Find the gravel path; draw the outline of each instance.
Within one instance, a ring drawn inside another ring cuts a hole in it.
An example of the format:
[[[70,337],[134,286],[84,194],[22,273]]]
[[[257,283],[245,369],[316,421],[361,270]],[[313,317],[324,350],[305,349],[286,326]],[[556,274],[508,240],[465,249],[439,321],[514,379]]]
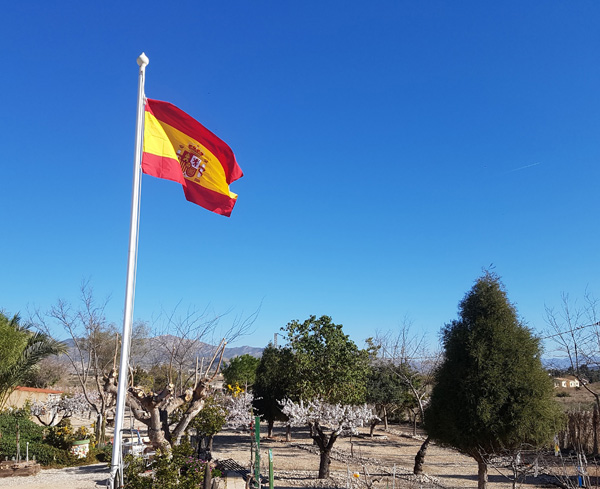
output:
[[[104,463],[78,467],[72,467],[61,469],[49,469],[43,470],[35,476],[25,477],[14,477],[0,478],[0,487],[18,487],[30,489],[97,489],[102,487],[106,487],[106,482],[109,472],[108,466]]]

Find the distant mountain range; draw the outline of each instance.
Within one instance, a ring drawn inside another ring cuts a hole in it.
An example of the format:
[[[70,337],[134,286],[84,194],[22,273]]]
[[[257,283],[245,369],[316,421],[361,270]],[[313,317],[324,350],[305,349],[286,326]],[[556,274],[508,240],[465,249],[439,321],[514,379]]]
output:
[[[188,362],[194,362],[197,356],[200,362],[209,362],[218,346],[198,341],[183,339],[173,335],[162,335],[145,339],[132,344],[131,351],[131,363],[139,366],[143,368],[147,368],[153,365],[167,363],[172,353],[181,358],[185,357]],[[227,361],[234,357],[246,354],[259,358],[262,354],[264,348],[253,347],[249,346],[240,346],[236,347],[226,347],[224,354],[224,361]],[[65,341],[70,350],[75,353],[75,344],[72,338]]]

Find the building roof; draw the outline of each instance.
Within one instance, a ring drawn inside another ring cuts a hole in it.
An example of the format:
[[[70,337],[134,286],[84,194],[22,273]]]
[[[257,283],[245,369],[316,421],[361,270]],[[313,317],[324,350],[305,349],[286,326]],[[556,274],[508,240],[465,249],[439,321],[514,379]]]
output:
[[[17,386],[15,390],[25,392],[45,393],[48,394],[63,394],[63,392],[61,391],[49,389],[37,388],[29,387]]]

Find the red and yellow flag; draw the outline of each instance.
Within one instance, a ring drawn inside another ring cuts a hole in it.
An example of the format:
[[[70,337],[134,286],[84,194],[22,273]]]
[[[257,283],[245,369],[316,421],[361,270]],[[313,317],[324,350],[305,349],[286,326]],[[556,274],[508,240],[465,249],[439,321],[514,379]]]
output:
[[[142,167],[144,173],[160,178],[173,180],[182,184],[186,199],[218,214],[230,216],[238,195],[229,191],[229,184],[243,176],[242,170],[238,165],[232,151],[228,145],[190,116],[168,102],[146,99]]]

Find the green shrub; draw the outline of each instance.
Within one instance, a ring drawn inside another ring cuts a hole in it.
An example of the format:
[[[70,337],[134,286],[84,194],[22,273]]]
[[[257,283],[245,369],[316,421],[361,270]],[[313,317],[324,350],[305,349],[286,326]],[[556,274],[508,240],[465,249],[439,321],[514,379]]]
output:
[[[29,459],[35,458],[42,466],[67,466],[76,464],[76,459],[66,450],[54,447],[42,442],[29,442]],[[0,459],[3,460],[7,458],[10,460],[16,456],[16,441],[3,439],[0,442]],[[26,442],[20,441],[20,447],[21,459],[25,459],[26,453]]]
[[[124,474],[125,482],[124,489],[144,489],[154,487],[152,480],[148,476],[144,474],[145,468],[145,461],[139,457],[135,457],[131,455],[127,455],[124,459]]]
[[[93,460],[95,462],[107,463],[110,464],[112,457],[112,445],[106,445],[103,447],[90,447],[90,452],[89,450],[88,458]]]
[[[144,460],[138,457],[127,456],[125,460],[126,466],[124,471],[125,479],[125,489],[196,489],[202,486],[206,462],[193,457],[194,450],[189,443],[183,443],[174,447],[170,456],[159,450],[152,465],[152,474],[143,473],[146,467]],[[212,475],[217,477],[221,473],[212,468]]]
[[[571,394],[567,392],[563,391],[560,391],[555,394],[556,397],[562,398],[571,397]]]
[[[16,433],[17,419],[19,424],[20,442],[41,442],[43,439],[44,428],[38,425],[26,417],[22,417],[19,413],[15,416],[14,412],[4,411],[0,413],[0,432],[2,435],[2,440],[16,440]]]
[[[68,449],[76,438],[71,422],[68,418],[63,418],[58,424],[49,428],[46,438],[47,443],[57,448]]]

